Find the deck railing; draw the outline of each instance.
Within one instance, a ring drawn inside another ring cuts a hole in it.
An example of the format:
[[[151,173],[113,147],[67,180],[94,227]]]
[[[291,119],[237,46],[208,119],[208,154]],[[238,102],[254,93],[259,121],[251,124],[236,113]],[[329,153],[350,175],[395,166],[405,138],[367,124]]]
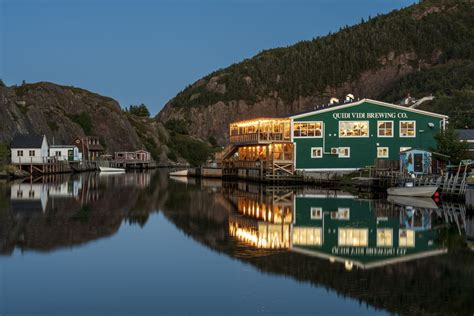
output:
[[[277,133],[273,132],[269,133],[263,132],[258,133],[254,133],[238,135],[230,135],[230,143],[238,145],[245,144],[256,144],[271,143],[277,141],[290,141],[289,135],[285,136],[284,133]]]

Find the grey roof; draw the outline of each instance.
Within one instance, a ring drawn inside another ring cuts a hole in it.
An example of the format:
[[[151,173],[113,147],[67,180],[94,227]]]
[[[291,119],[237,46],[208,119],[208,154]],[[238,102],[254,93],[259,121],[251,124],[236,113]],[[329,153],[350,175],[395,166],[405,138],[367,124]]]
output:
[[[25,134],[18,134],[14,136],[11,146],[11,148],[41,148],[44,136],[40,135],[29,134],[23,135]]]
[[[474,129],[457,129],[456,132],[458,133],[459,137],[459,139],[466,140],[474,140]]]

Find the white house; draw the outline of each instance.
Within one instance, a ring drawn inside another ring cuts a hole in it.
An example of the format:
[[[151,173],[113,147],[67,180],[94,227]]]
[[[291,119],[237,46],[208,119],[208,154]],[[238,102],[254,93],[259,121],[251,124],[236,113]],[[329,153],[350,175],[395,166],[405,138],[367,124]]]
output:
[[[60,161],[81,161],[82,159],[82,155],[79,151],[78,147],[74,145],[51,145],[49,148],[49,157],[54,158]]]
[[[13,141],[11,145],[11,160],[12,164],[28,164],[32,163],[36,164],[48,162],[49,147],[48,142],[45,135],[23,135],[19,134],[13,137]]]

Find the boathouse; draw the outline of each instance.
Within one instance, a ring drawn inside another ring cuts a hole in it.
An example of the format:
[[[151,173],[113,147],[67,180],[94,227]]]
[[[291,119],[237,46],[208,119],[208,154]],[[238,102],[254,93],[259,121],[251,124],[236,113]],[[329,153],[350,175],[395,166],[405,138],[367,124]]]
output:
[[[436,147],[435,135],[446,127],[448,118],[447,116],[398,105],[367,99],[360,101],[329,105],[312,111],[283,118],[263,118],[237,122],[230,124],[230,146],[222,153],[224,174],[236,174],[240,177],[267,179],[269,175],[293,175],[296,170],[315,172],[348,172],[375,165],[375,162],[392,161],[398,165],[401,152],[413,148],[428,150]]]
[[[80,153],[82,153],[82,158],[86,160],[97,160],[104,151],[104,147],[100,143],[99,137],[93,136],[86,136],[84,137],[77,137],[73,140],[73,144],[78,147]]]
[[[45,135],[27,135],[19,134],[14,136],[11,146],[11,164],[42,164],[48,162],[48,153],[49,147],[47,139]]]

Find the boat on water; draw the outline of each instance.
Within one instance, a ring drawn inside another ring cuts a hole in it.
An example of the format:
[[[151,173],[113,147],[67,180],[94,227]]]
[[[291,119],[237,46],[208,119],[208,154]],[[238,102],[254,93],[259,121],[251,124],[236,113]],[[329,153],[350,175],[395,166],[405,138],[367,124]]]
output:
[[[170,173],[169,175],[173,177],[187,177],[188,175],[188,169],[185,169],[176,171]]]
[[[119,168],[105,167],[99,166],[99,169],[101,173],[105,172],[110,173],[110,172],[115,173],[124,173],[125,171],[125,169],[123,168]]]
[[[438,186],[406,186],[404,187],[392,187],[387,189],[388,196],[389,195],[401,196],[422,197],[429,198],[433,196],[438,189]]]

